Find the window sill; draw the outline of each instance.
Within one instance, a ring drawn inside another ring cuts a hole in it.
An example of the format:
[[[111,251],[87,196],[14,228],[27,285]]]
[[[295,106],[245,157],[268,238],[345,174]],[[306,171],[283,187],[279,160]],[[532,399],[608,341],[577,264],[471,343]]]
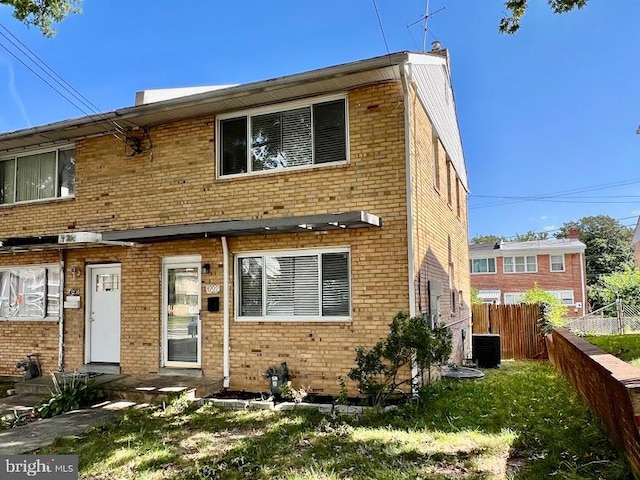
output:
[[[221,181],[236,180],[246,178],[253,178],[268,175],[275,175],[299,172],[312,171],[318,169],[343,168],[349,165],[350,161],[346,159],[346,161],[301,166],[260,171],[244,173],[224,175],[217,175],[216,181]]]
[[[72,201],[75,200],[75,196],[70,196],[68,197],[60,197],[43,199],[24,201],[19,202],[9,203],[0,204],[0,208],[7,208],[23,206],[39,205],[53,203]]]
[[[534,271],[530,272],[502,272],[507,275],[522,274],[535,274],[540,273],[537,271]]]
[[[47,317],[43,318],[35,317],[23,317],[19,318],[0,318],[0,322],[34,322],[51,323],[55,322],[57,323],[60,319],[53,317]]]
[[[352,322],[352,317],[335,317],[313,318],[312,317],[288,318],[283,317],[279,318],[249,317],[244,318],[236,317],[235,321],[239,323],[348,323]]]

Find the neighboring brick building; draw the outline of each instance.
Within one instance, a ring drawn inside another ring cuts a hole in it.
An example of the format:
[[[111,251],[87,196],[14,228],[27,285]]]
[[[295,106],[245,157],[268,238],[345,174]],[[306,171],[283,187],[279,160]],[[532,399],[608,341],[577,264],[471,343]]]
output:
[[[400,310],[426,315],[450,325],[454,335],[453,360],[459,363],[469,350],[470,298],[467,216],[467,179],[445,51],[424,54],[400,53],[250,84],[219,89],[0,135],[0,215],[2,242],[0,261],[0,373],[15,374],[15,362],[31,351],[39,354],[45,371],[81,368],[134,374],[192,372],[224,380],[225,387],[260,391],[269,387],[262,375],[267,368],[286,360],[295,382],[317,391],[338,392],[338,379],[353,366],[356,346],[370,345],[387,334],[391,318]]]
[[[472,287],[478,290],[478,294],[485,303],[508,304],[519,303],[524,293],[537,285],[557,297],[568,309],[568,315],[573,317],[585,315],[587,307],[585,270],[586,266],[584,254],[586,246],[578,240],[575,232],[571,238],[520,242],[503,242],[495,244],[469,244],[470,256],[471,282]]]

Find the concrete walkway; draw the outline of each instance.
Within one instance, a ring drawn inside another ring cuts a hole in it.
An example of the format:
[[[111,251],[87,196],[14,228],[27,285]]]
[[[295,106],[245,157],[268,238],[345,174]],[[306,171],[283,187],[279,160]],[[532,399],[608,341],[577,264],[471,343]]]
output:
[[[80,435],[93,427],[106,423],[119,414],[123,409],[136,405],[130,402],[110,402],[96,408],[71,412],[51,418],[40,420],[18,427],[0,431],[0,454],[11,455],[25,454],[51,444],[56,438]]]

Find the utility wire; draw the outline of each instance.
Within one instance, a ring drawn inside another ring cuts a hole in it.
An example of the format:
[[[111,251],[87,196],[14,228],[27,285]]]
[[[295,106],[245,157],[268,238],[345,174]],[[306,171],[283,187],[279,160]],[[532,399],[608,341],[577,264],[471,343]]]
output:
[[[23,55],[45,75],[48,79],[36,71],[5,44],[0,42],[0,47],[2,48],[54,91],[73,106],[84,114],[90,117],[100,119],[113,127],[120,135],[125,135],[124,129],[117,123],[107,118],[105,114],[100,112],[98,108],[66,81],[21,41],[9,30],[4,25],[0,23],[0,29],[5,30],[0,32],[0,36],[4,37],[9,43]],[[114,134],[115,137],[123,141],[118,135]]]
[[[390,57],[390,52],[387,41],[385,33],[383,27],[376,0],[372,0],[377,19],[382,36],[386,50],[388,56]]]
[[[517,199],[500,202],[496,202],[472,206],[468,207],[471,209],[485,208],[532,201],[539,201],[547,199],[562,197],[567,197],[574,194],[600,190],[614,187],[625,186],[640,183],[640,179],[634,179],[620,182],[613,182],[605,184],[600,184],[593,186],[569,190],[565,190],[549,194],[524,197],[521,199]],[[470,197],[474,197],[473,193]]]

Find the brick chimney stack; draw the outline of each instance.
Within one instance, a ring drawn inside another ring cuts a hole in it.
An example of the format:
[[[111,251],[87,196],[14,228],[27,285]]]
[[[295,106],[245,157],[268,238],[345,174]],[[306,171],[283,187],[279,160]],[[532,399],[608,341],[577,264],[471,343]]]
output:
[[[579,239],[579,230],[577,226],[572,226],[568,228],[568,238],[573,239]]]

